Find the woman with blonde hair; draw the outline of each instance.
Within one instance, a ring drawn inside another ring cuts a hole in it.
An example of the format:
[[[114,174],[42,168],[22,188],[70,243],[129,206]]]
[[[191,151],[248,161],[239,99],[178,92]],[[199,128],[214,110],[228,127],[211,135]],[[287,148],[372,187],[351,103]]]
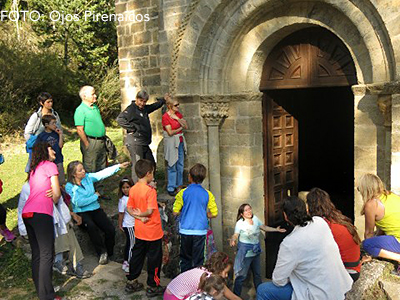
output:
[[[400,262],[400,197],[392,192],[386,190],[383,183],[379,177],[373,174],[364,174],[359,178],[357,189],[360,193],[363,199],[364,203],[361,214],[365,216],[365,229],[363,247],[371,256],[386,258]],[[376,225],[379,233],[375,236],[374,229]],[[400,266],[397,271],[399,274]]]
[[[183,184],[184,156],[186,149],[186,142],[183,133],[183,129],[188,129],[187,123],[183,116],[179,111],[179,102],[171,97],[166,103],[168,110],[162,117],[162,121],[164,142],[164,155],[168,165],[167,171],[168,177],[167,191],[170,196],[175,196],[177,188]]]

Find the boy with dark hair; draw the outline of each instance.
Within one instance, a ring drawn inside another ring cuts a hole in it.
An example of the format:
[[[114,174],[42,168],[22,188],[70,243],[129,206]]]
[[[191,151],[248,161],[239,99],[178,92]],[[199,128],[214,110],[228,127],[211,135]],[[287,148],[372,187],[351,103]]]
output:
[[[205,166],[201,164],[196,164],[189,170],[189,185],[186,189],[182,189],[177,195],[173,208],[173,215],[180,215],[179,225],[179,232],[181,236],[180,257],[180,267],[182,273],[190,269],[197,267],[202,266],[204,262],[204,248],[208,226],[208,218],[215,218],[218,214],[218,209],[213,194],[209,191],[203,188],[201,184],[205,178],[207,170]]]
[[[143,289],[144,285],[136,280],[140,276],[144,263],[145,257],[147,257],[147,270],[148,274],[146,296],[151,297],[163,295],[164,287],[160,286],[160,275],[162,260],[162,241],[163,233],[157,199],[157,191],[148,184],[152,182],[154,175],[154,165],[152,161],[143,159],[136,162],[135,171],[139,179],[135,185],[129,190],[129,199],[127,205],[127,209],[129,213],[136,218],[135,223],[135,242],[129,263],[129,275],[127,275],[127,283],[125,289],[126,292],[136,292]]]
[[[61,185],[65,183],[65,174],[63,165],[63,161],[62,148],[64,143],[63,138],[63,133],[60,128],[57,127],[57,119],[53,114],[42,115],[42,123],[44,127],[44,131],[38,135],[35,143],[42,141],[49,143],[56,154],[56,157],[54,162],[57,166],[59,174],[59,181]]]

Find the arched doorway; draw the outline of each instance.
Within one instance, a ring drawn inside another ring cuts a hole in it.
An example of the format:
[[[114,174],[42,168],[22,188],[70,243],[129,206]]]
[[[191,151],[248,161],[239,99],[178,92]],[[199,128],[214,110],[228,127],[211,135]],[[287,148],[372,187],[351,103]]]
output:
[[[319,187],[327,191],[338,208],[350,218],[354,218],[354,98],[350,86],[356,83],[356,71],[350,53],[340,39],[327,30],[319,27],[313,27],[298,31],[286,37],[271,51],[264,64],[260,86],[260,90],[264,93],[263,106],[264,134],[265,218],[270,226],[276,226],[283,222],[281,207],[283,199],[288,195],[297,195],[299,191],[307,191],[314,187]],[[267,234],[267,277],[271,277],[278,249],[283,236],[278,234]]]

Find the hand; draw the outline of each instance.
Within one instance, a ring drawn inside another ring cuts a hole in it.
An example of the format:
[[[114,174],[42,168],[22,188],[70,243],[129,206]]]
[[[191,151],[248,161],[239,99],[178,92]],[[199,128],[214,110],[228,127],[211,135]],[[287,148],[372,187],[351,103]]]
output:
[[[170,115],[171,119],[177,120],[181,119],[175,114],[172,114]]]
[[[61,135],[64,133],[60,130],[62,129],[56,128],[55,131],[57,134]]]
[[[124,169],[128,167],[130,164],[130,162],[124,162],[119,164],[120,168]]]
[[[140,219],[143,223],[147,223],[149,220],[149,218],[147,217],[141,217]]]
[[[139,216],[141,212],[140,209],[136,208],[134,208],[133,207],[132,212],[134,216]]]
[[[124,232],[122,225],[122,224],[118,226],[120,230],[120,231]]]
[[[78,226],[82,224],[82,217],[74,213],[72,213],[72,217],[74,221],[75,221]]]
[[[84,144],[86,151],[89,147],[89,142],[85,143]]]
[[[148,184],[149,186],[155,189],[157,188],[157,182],[153,180],[149,183]]]
[[[99,192],[95,192],[95,193],[99,198],[101,194]]]
[[[279,225],[276,229],[277,232],[284,233],[286,232],[286,229],[280,228],[280,227]]]
[[[171,100],[171,96],[170,93],[166,93],[164,96],[164,98],[166,101],[170,101]]]
[[[50,189],[48,190],[47,190],[45,195],[47,196],[45,197],[52,198],[53,196],[53,191],[54,190]]]
[[[230,246],[233,247],[236,245],[237,241],[235,238],[228,239],[229,243],[230,241]]]

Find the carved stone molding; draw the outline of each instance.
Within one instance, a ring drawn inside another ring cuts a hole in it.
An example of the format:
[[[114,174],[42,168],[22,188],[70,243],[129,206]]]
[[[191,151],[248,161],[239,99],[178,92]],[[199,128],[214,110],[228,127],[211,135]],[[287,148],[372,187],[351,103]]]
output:
[[[207,126],[218,126],[221,122],[223,119],[228,117],[229,103],[220,101],[218,102],[213,101],[207,102],[209,101],[205,102],[201,102],[201,116],[205,119]]]
[[[391,95],[383,95],[379,96],[377,103],[378,105],[378,107],[384,118],[384,126],[389,127],[391,126],[392,114],[392,99]]]
[[[361,96],[366,94],[383,95],[399,94],[400,92],[400,81],[394,81],[390,82],[378,83],[368,84],[356,85],[352,86],[352,88],[354,95],[359,95]]]

